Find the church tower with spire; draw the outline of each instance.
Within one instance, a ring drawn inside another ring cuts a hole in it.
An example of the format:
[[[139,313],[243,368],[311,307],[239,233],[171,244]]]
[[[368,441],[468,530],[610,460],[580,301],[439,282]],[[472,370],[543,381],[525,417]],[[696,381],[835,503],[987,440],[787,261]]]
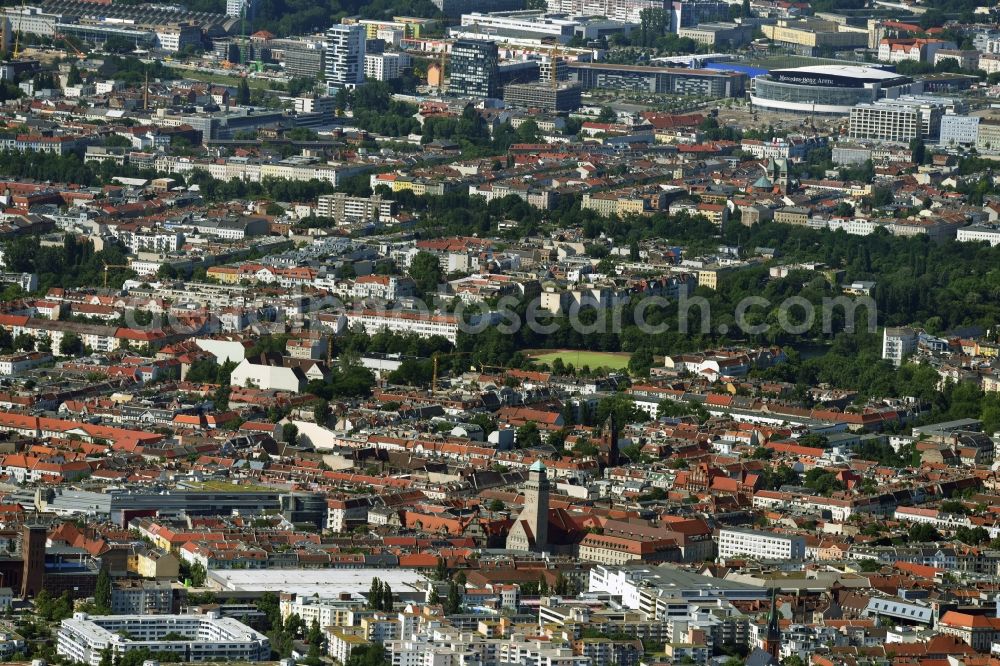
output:
[[[781,634],[776,605],[776,588],[771,589],[770,609],[765,637],[763,642],[762,649],[770,655],[775,663],[780,663],[780,654]]]
[[[546,467],[540,460],[536,460],[529,469],[528,480],[525,485],[525,498],[522,510],[508,534],[506,545],[508,550],[543,552],[548,548],[549,498],[549,484]]]

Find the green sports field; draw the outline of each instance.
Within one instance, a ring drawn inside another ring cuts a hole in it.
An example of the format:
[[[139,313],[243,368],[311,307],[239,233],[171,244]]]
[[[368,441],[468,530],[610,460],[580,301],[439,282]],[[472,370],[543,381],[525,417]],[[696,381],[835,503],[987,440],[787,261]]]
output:
[[[616,370],[626,368],[632,355],[624,352],[601,352],[566,350],[535,350],[528,353],[534,361],[551,365],[556,359],[560,359],[564,365],[572,364],[578,368],[586,365],[593,369],[603,367]]]

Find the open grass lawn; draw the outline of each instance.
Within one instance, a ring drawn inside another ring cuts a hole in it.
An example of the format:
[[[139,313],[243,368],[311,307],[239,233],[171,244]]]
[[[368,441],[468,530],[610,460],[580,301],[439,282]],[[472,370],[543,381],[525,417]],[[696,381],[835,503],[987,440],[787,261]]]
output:
[[[572,364],[577,368],[587,365],[592,369],[604,367],[616,370],[626,368],[631,357],[631,353],[619,352],[601,352],[566,350],[535,350],[528,352],[535,361],[551,365],[558,357],[564,365]]]

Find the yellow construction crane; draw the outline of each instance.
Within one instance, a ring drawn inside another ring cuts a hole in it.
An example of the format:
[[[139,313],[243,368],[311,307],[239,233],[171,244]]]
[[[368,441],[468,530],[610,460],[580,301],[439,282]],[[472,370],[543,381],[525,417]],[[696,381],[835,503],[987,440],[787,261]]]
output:
[[[104,272],[104,288],[107,289],[108,285],[108,278],[110,269],[115,268],[120,268],[131,269],[131,265],[122,265],[104,264],[103,270]]]
[[[551,72],[551,86],[553,90],[558,90],[559,73],[558,68],[559,61],[558,57],[560,44],[557,41],[555,46],[549,53]]]
[[[431,389],[431,396],[436,395],[438,379],[438,361],[440,357],[462,356],[471,354],[473,352],[451,352],[449,353],[435,353],[432,355],[433,367]]]
[[[448,48],[446,44],[444,44],[441,51],[439,64],[440,70],[440,75],[438,87],[438,92],[440,93],[444,91],[445,87],[445,79],[446,65],[447,61],[450,57],[450,53],[448,52]]]
[[[19,59],[21,53],[20,48],[21,27],[26,13],[26,4],[24,0],[22,0],[21,9],[21,14],[18,18],[17,28],[15,32],[15,40],[14,49],[12,55],[12,59],[16,60]]]
[[[464,356],[472,354],[474,352],[452,352],[450,353],[436,353],[432,355],[433,365],[433,371],[431,388],[432,395],[436,395],[438,378],[438,359],[442,357],[457,356]],[[510,369],[506,366],[485,364],[481,364],[478,368],[479,372],[484,373],[490,369],[500,371],[500,374],[504,374]]]

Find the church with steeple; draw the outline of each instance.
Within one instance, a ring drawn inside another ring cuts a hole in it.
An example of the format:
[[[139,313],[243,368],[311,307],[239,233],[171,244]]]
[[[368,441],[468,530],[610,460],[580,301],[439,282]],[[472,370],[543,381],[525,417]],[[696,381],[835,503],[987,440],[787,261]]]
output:
[[[508,550],[528,552],[545,552],[548,548],[549,498],[550,486],[545,465],[538,459],[531,465],[525,487],[524,505],[508,534],[506,544]]]
[[[781,663],[780,655],[781,635],[776,604],[776,591],[772,587],[771,594],[770,609],[765,637],[762,643],[762,649],[770,655],[776,663]]]

